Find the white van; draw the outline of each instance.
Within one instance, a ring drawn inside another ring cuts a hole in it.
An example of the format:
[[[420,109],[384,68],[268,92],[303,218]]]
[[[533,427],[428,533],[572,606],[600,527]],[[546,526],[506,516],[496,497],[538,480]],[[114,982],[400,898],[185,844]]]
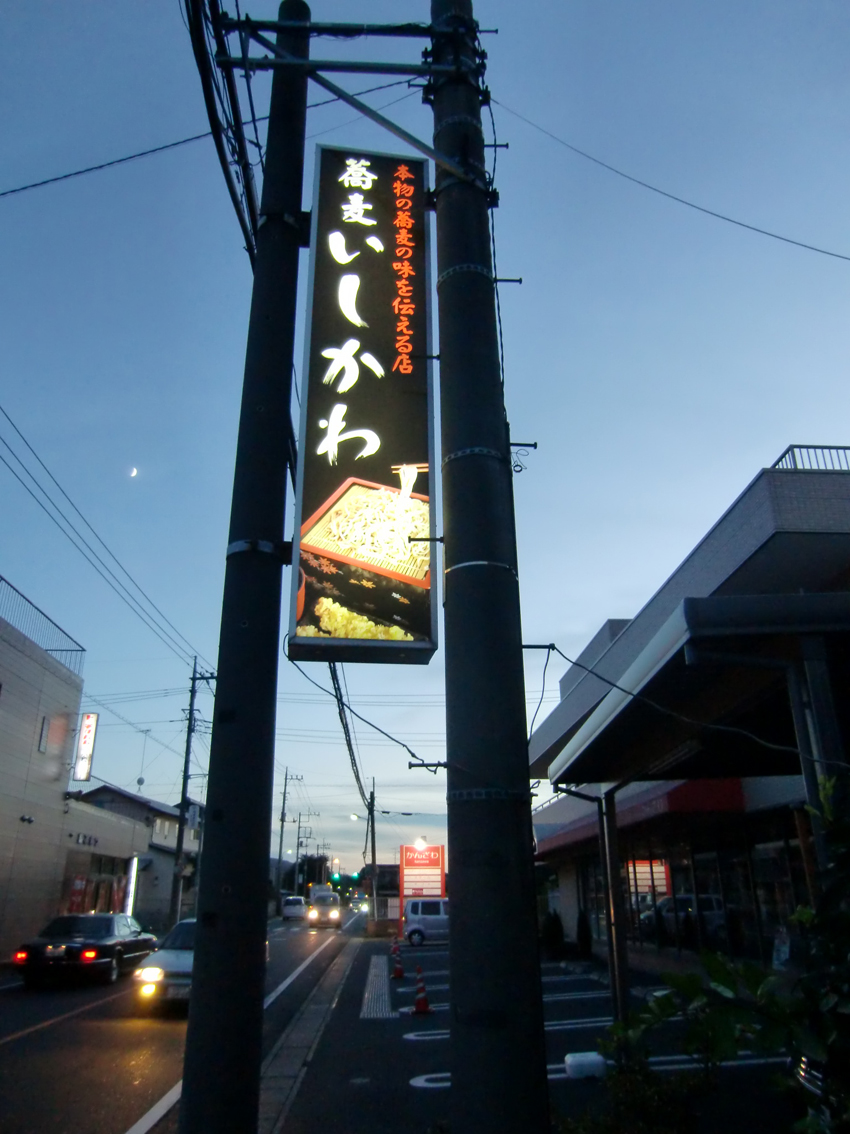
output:
[[[427,898],[409,899],[405,904],[403,919],[403,935],[412,946],[420,946],[429,941],[447,940],[449,930],[449,904],[447,899]]]

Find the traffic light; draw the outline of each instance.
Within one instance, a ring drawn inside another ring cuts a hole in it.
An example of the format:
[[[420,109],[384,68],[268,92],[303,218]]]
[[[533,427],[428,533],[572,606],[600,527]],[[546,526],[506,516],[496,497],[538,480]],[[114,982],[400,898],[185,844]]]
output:
[[[354,881],[357,881],[359,878],[359,872],[354,872],[351,876]]]
[[[340,879],[340,875],[338,872],[332,874],[332,878],[334,881],[338,881]]]

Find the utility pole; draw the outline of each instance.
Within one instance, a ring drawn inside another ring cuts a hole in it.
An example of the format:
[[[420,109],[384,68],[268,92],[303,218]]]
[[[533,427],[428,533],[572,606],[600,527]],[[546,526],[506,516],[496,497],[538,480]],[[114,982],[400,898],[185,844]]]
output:
[[[450,942],[451,1021],[451,1128],[464,1134],[542,1134],[550,1129],[536,918],[520,608],[509,435],[501,381],[488,210],[490,205],[480,107],[490,97],[481,84],[483,65],[471,0],[432,0],[432,61],[457,67],[453,74],[432,76],[426,92],[434,107],[434,147],[466,168],[466,180],[437,166],[436,201],[443,490],[448,842],[451,867]]]
[[[277,693],[287,460],[301,222],[307,90],[307,69],[277,68],[273,77],[242,396],[226,564],[208,788],[204,855],[179,1126],[180,1134],[255,1134],[258,1127],[267,923],[267,888]],[[277,45],[292,57],[309,58],[309,30],[291,26],[278,30]],[[301,0],[284,0],[279,9],[280,21],[310,23],[310,7]]]
[[[276,888],[277,892],[276,909],[279,917],[282,912],[282,901],[281,897],[282,879],[282,859],[285,823],[286,823],[286,802],[288,782],[303,781],[303,776],[294,775],[290,777],[287,766],[285,770],[285,778],[280,819],[279,850],[276,877]]]
[[[299,893],[299,881],[298,868],[300,856],[301,836],[301,814],[299,811],[297,823],[296,856],[294,870],[294,891],[296,895]]]
[[[182,902],[183,874],[184,865],[183,854],[186,820],[188,808],[188,796],[189,774],[192,746],[192,737],[195,730],[195,704],[198,681],[200,677],[198,671],[197,656],[194,656],[187,724],[180,804],[179,810],[177,836],[169,912],[169,926],[173,926],[180,918]]]
[[[371,828],[371,875],[372,897],[372,919],[377,922],[377,870],[376,847],[375,814],[375,781],[373,776],[372,787],[369,798],[368,817]]]

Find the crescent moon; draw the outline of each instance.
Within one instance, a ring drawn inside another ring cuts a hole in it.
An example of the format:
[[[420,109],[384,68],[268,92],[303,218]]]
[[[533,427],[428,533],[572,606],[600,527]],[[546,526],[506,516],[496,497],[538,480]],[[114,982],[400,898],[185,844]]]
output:
[[[342,313],[349,322],[358,327],[367,327],[367,323],[361,319],[356,310],[356,299],[360,284],[360,276],[353,274],[342,275],[339,285],[338,294],[339,306]]]
[[[136,467],[131,468],[130,476],[132,477],[136,477],[138,471]]]

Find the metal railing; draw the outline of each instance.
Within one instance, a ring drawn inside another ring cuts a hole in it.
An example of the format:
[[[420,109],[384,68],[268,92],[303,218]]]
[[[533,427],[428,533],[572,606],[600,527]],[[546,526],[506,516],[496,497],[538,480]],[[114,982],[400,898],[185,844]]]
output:
[[[771,467],[775,469],[806,470],[837,471],[850,471],[850,446],[817,446],[793,445],[788,447]]]
[[[1,575],[0,578],[0,617],[79,677],[82,673],[85,654],[85,649],[64,631]]]

